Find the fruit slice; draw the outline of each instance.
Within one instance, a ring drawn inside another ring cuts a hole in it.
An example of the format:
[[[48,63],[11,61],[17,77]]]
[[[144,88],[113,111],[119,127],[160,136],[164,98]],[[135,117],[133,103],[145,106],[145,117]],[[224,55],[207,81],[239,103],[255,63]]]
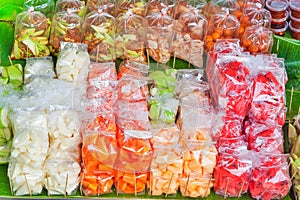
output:
[[[4,107],[5,108],[0,108],[0,128],[7,128],[9,125],[8,110],[8,109]]]

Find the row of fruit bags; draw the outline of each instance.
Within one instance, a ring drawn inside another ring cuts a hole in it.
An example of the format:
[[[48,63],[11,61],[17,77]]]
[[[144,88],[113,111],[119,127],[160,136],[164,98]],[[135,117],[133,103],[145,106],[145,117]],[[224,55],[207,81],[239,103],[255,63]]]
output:
[[[62,81],[50,79],[35,79],[24,87],[24,92],[12,106],[14,106],[10,116],[13,127],[13,131],[14,135],[12,143],[12,148],[8,170],[8,174],[13,195],[26,195],[41,194],[43,187],[47,190],[49,195],[69,195],[75,193],[79,185],[80,161],[79,150],[79,146],[81,142],[80,136],[78,131],[79,123],[76,112],[72,108],[68,98],[72,97],[74,90],[73,86]],[[45,92],[45,85],[49,88],[51,92]],[[59,88],[63,85],[63,89]]]
[[[82,192],[86,195],[90,196],[94,195],[96,196],[102,194],[111,192],[111,188],[113,184],[115,172],[113,168],[117,157],[117,149],[116,126],[114,111],[114,106],[117,99],[117,75],[114,63],[91,63],[89,66],[87,80],[87,89],[81,100],[82,107],[81,124],[81,134],[83,139],[82,146],[82,162],[83,166],[81,176],[81,182]]]
[[[215,192],[220,195],[234,197],[239,197],[249,190],[252,197],[256,199],[280,199],[288,194],[289,189],[291,185],[289,174],[289,168],[287,162],[287,155],[280,154],[256,153],[245,150],[240,151],[235,151],[234,153],[226,151],[220,152],[217,158],[217,163],[214,172],[214,176],[215,180],[214,187]]]
[[[249,51],[251,54],[264,53],[270,53],[273,43],[273,34],[270,28],[271,24],[271,13],[267,10],[263,8],[265,3],[263,0],[248,0],[244,1],[226,0],[215,0],[211,2],[206,11],[206,15],[209,20],[208,30],[207,35],[205,39],[205,47],[207,51],[212,50],[215,43],[217,39],[223,39],[240,38],[242,46],[245,51]],[[211,13],[216,13],[212,16]]]

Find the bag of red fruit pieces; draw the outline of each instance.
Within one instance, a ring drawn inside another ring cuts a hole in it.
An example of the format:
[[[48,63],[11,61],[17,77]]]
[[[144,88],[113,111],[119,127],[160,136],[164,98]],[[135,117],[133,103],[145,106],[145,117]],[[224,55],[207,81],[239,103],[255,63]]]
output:
[[[249,184],[249,191],[252,197],[256,199],[263,199],[267,200],[274,199],[281,199],[288,194],[291,186],[291,182],[288,171],[289,169],[288,165],[287,160],[288,155],[280,154],[268,154],[264,152],[255,154],[256,161],[254,163],[254,167],[252,171],[252,175]]]
[[[252,165],[251,154],[248,150],[240,151],[239,152],[235,151],[232,153],[219,152],[219,154],[217,157],[217,162],[216,166],[214,170],[214,179],[215,177],[214,189],[215,193],[220,195],[232,197],[239,197],[243,194],[247,193],[251,172]]]

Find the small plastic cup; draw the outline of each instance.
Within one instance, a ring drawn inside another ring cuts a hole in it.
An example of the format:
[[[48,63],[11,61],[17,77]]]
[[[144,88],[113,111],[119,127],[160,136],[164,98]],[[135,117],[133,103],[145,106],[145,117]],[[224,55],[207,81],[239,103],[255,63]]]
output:
[[[272,31],[274,32],[274,34],[281,36],[283,36],[285,33],[289,25],[288,26],[288,22],[285,22],[285,24],[284,28],[277,29],[273,29],[272,27]]]
[[[288,9],[289,4],[287,0],[268,0],[266,3],[266,7],[271,13],[273,19],[280,19],[285,17],[286,10]]]
[[[296,18],[300,18],[300,0],[290,0],[289,7],[290,5],[291,15]]]
[[[291,34],[294,39],[300,40],[300,29],[298,29],[292,26],[291,20],[289,23],[289,27],[291,31]]]
[[[285,27],[286,23],[285,23],[287,20],[289,16],[289,12],[287,11],[286,10],[284,18],[278,19],[273,19],[272,17],[271,22],[271,28],[274,29],[281,29]]]
[[[295,18],[297,17],[292,16],[292,14],[290,14],[291,24],[292,26],[298,29],[300,29],[300,18]]]

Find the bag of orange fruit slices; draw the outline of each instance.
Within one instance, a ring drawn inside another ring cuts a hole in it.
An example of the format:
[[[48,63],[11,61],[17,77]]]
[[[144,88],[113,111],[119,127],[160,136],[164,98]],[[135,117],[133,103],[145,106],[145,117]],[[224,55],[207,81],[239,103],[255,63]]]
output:
[[[228,39],[237,38],[239,34],[240,28],[240,23],[238,19],[233,15],[229,14],[229,13],[228,9],[227,12],[219,12],[212,16],[208,24],[208,31],[205,40],[205,48],[208,52],[209,51],[213,50],[214,45],[217,40],[220,39]]]
[[[115,64],[114,62],[101,63],[91,62],[88,69],[88,75],[87,79],[90,85],[94,85],[96,83],[103,81],[112,81],[117,80],[117,76]]]
[[[116,189],[117,194],[121,193],[125,194],[129,194],[140,195],[144,194],[145,189],[146,187],[148,176],[149,176],[147,172],[129,172],[117,171],[115,176],[115,180],[114,185]]]
[[[209,20],[214,14],[219,13],[226,11],[227,11],[234,16],[239,19],[242,14],[242,10],[241,12],[243,1],[239,2],[236,0],[212,0],[208,5],[206,11],[205,9],[205,14]]]
[[[146,16],[152,12],[159,12],[163,10],[161,9],[167,9],[167,13],[169,16],[173,16],[174,12],[175,1],[169,0],[150,0],[152,1],[148,1],[146,8],[145,14]]]
[[[101,112],[99,113],[86,113],[82,114],[81,119],[81,129],[83,132],[84,135],[87,131],[87,133],[91,131],[97,132],[95,131],[101,131],[116,132],[116,126],[115,117],[113,113],[111,112]]]
[[[176,1],[174,8],[174,16],[172,15],[176,20],[183,14],[187,12],[194,11],[196,11],[196,13],[203,13],[203,12],[207,5],[207,1],[205,0],[199,0],[195,1],[187,0],[178,0],[180,1]]]
[[[118,159],[117,168],[119,171],[130,172],[148,172],[150,167],[151,162],[153,153],[151,139],[153,134],[149,131],[131,130],[125,130],[124,133],[124,137],[122,141],[120,141],[119,146],[119,154]]]
[[[216,165],[216,161],[217,151],[214,145],[215,144],[211,142],[195,141],[187,141],[183,146],[183,173],[189,175],[187,174],[193,173],[208,174],[212,174],[215,166]]]
[[[149,95],[148,84],[148,78],[144,77],[131,75],[129,74],[124,74],[120,80],[119,78],[118,92],[118,96],[119,100],[122,100],[130,102],[143,101],[145,101],[148,95]]]
[[[271,24],[271,19],[272,17],[270,12],[266,9],[264,9],[260,3],[256,3],[254,4],[253,4],[244,8],[243,13],[240,20],[241,30],[244,30],[245,31],[247,27],[254,25],[259,25],[263,26],[267,28],[270,28]],[[244,32],[242,31],[240,32],[240,36],[242,36]]]
[[[155,148],[161,148],[176,144],[180,143],[179,142],[179,137],[180,139],[181,135],[180,131],[176,125],[177,124],[164,125],[154,124],[156,125],[151,125],[151,127],[150,131],[151,131],[153,136],[152,141],[154,149]]]
[[[272,48],[273,44],[273,32],[269,29],[265,27],[258,25],[254,25],[247,28],[241,39],[241,46],[245,49],[243,50],[248,51],[252,54],[255,55],[260,53],[263,54],[267,54],[271,53]]]
[[[115,166],[117,173],[114,185],[117,189],[118,193],[136,194],[144,191],[151,162],[153,153],[151,140],[152,136],[151,132],[147,131],[129,130],[125,130],[123,140],[119,144],[119,153],[117,162]]]
[[[211,191],[211,189],[213,186],[214,181],[212,175],[205,175],[196,173],[192,173],[188,175],[184,174],[181,176],[180,183],[180,191],[182,195],[182,196],[187,197],[197,198],[198,197],[206,197],[210,195]]]
[[[175,144],[176,145],[171,145],[160,148],[154,148],[153,159],[151,163],[150,174],[150,179],[148,185],[150,195],[157,196],[163,194],[171,194],[176,195],[179,187],[179,183],[181,174],[182,174],[183,162],[181,151],[181,145]]]
[[[110,81],[98,81],[91,84],[94,84],[87,87],[86,95],[85,95],[87,99],[104,99],[108,100],[113,101],[117,100],[117,95],[118,95],[117,91],[118,85],[118,81],[112,81],[108,80]]]
[[[146,57],[144,51],[144,44],[143,37],[145,29],[143,25],[143,22],[144,18],[139,15],[135,15],[130,9],[125,13],[120,13],[116,18],[116,37],[115,41],[117,50],[121,52],[119,57],[124,60],[125,59],[126,59],[142,63],[145,63],[146,59]]]
[[[112,188],[114,177],[115,172],[114,167],[117,157],[117,145],[116,134],[113,132],[107,132],[103,131],[105,132],[101,132],[86,134],[83,137],[82,155],[83,165],[83,170],[81,174],[81,185],[83,193],[88,196],[92,195],[93,196],[112,192],[111,188]]]
[[[137,76],[144,76],[144,77],[148,76],[149,68],[149,66],[144,64],[128,60],[123,60],[125,61],[122,61],[119,67],[118,75],[118,79],[119,79],[125,74],[129,74]]]
[[[115,16],[115,10],[116,0],[90,0],[88,1],[87,2],[87,6],[86,4],[87,9],[87,13],[89,13],[93,11],[96,11],[100,9],[109,14],[113,16]]]

